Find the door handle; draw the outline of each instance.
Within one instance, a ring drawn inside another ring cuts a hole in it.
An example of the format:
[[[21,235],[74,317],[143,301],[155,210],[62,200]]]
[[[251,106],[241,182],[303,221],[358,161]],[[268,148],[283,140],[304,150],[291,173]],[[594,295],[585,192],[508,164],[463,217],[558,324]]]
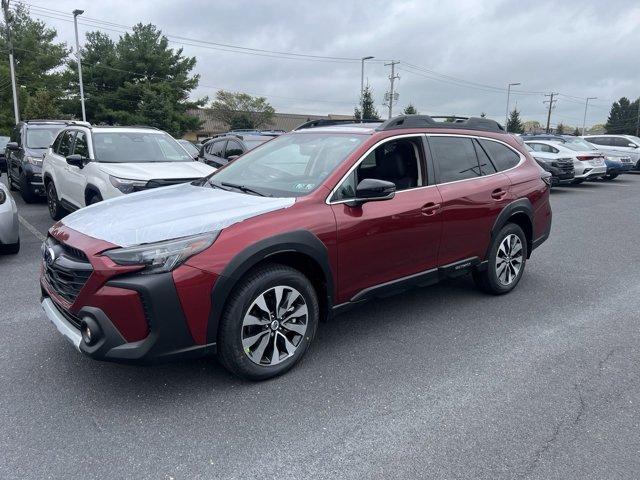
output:
[[[430,202],[426,204],[421,208],[421,210],[422,214],[426,216],[431,216],[437,213],[441,206],[439,203]]]
[[[499,188],[492,191],[491,196],[492,198],[496,200],[500,200],[505,196],[507,192],[501,188]]]

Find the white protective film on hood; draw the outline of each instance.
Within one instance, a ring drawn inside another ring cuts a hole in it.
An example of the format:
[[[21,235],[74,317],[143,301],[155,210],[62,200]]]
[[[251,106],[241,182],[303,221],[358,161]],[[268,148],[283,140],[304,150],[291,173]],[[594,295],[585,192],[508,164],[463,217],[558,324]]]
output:
[[[263,197],[213,188],[196,186],[189,184],[182,184],[174,186],[148,190],[104,201],[79,210],[64,218],[61,222],[70,228],[86,235],[124,247],[155,242],[224,229],[233,224],[262,214],[292,206],[295,202],[295,198],[279,198]]]
[[[170,179],[192,179],[204,177],[214,172],[216,169],[206,164],[195,161],[185,161],[183,162],[157,162],[135,163],[98,163],[99,169],[106,174],[121,178],[135,180]]]

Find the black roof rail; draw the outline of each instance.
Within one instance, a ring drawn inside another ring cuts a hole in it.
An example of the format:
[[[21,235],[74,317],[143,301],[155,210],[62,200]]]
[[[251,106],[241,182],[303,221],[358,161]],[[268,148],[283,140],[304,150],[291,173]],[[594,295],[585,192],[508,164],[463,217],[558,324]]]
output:
[[[318,119],[305,122],[294,129],[294,131],[311,128],[344,124],[376,123],[380,123],[382,120],[372,119],[357,120],[353,119]]]
[[[504,133],[503,127],[496,121],[489,119],[477,117],[438,116],[431,117],[427,115],[403,115],[387,120],[376,129],[382,131],[401,129],[418,128],[458,128],[470,130],[488,131],[499,133]],[[453,119],[453,122],[449,121],[437,121],[433,119],[444,119],[448,120]]]

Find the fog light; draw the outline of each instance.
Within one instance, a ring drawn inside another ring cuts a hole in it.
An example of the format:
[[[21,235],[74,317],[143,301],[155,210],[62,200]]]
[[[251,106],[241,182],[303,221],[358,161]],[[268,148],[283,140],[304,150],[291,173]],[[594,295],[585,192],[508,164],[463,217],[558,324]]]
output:
[[[90,346],[98,342],[101,336],[101,331],[99,326],[96,321],[89,317],[85,317],[82,321],[80,330],[83,342],[88,346]]]

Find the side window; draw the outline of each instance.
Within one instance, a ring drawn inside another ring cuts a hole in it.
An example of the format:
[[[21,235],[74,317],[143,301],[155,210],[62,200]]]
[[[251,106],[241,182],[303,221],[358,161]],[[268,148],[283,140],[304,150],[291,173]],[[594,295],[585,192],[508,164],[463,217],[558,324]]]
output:
[[[224,149],[225,143],[226,145],[226,140],[224,140],[220,141],[212,142],[208,147],[208,148],[207,152],[211,155],[222,157],[223,155]]]
[[[73,141],[74,133],[73,131],[65,131],[58,147],[57,153],[62,156],[66,157],[70,155]]]
[[[86,133],[82,131],[78,131],[76,135],[75,144],[73,152],[75,154],[81,155],[86,158],[89,158],[89,154],[87,142]]]
[[[225,158],[229,158],[231,156],[239,156],[243,154],[244,152],[242,147],[240,143],[234,140],[228,140],[227,145],[225,153]]]
[[[51,147],[53,152],[55,153],[58,151],[59,147],[60,144],[65,133],[66,132],[62,131],[57,136]]]
[[[498,171],[503,171],[515,167],[520,161],[520,156],[515,151],[500,143],[493,141],[481,139],[479,141],[492,160]]]
[[[358,166],[349,176],[344,179],[331,200],[336,201],[354,198],[356,193],[356,188],[359,182],[367,178],[383,180],[393,182],[396,186],[396,190],[400,191],[424,185],[422,162],[422,144],[419,138],[406,138],[404,139],[392,140],[379,146],[362,160]]]
[[[612,145],[616,147],[628,147],[632,142],[629,140],[625,138],[619,137],[616,137],[612,138],[613,142]]]
[[[611,146],[611,138],[609,137],[593,137],[586,140],[594,144],[606,146]]]
[[[476,151],[477,155],[481,173],[483,175],[487,175],[492,174],[497,172],[495,167],[486,153],[477,140],[473,141]]]
[[[443,183],[466,179],[474,178],[482,175],[471,138],[455,137],[435,137],[429,137],[429,144],[438,168],[439,176],[439,182]]]
[[[19,146],[23,146],[21,144],[21,128],[20,126],[16,126],[12,131],[10,141],[18,143]]]
[[[549,146],[551,147],[549,147],[551,152],[556,154],[560,152],[559,151],[557,148],[553,147]]]

